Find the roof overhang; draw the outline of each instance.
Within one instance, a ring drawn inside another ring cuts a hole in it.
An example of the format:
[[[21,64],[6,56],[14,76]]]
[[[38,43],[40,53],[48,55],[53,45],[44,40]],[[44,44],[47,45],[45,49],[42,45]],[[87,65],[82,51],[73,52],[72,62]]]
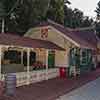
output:
[[[7,34],[9,33],[5,34],[7,33],[1,33],[0,36],[0,45],[4,45],[8,46],[6,45],[10,46],[8,45],[13,46],[11,45],[16,46],[24,47],[33,48],[41,48],[48,49],[59,50],[63,50],[64,52],[65,49],[49,41],[42,40],[36,39],[32,39],[28,37],[22,37],[17,35]]]
[[[62,37],[64,37],[66,40],[70,41],[73,44],[76,46],[80,48],[93,49],[93,50],[95,49],[96,50],[96,47],[94,47],[93,45],[90,44],[90,43],[87,43],[87,42],[82,40],[81,41],[77,41],[76,43],[75,38],[74,39],[67,36],[68,36],[62,33],[62,32],[56,29],[56,28],[50,25],[49,25],[50,28],[52,28],[53,31],[57,32],[58,34],[60,34]],[[78,40],[78,39],[76,39],[76,40]],[[77,38],[77,37],[76,38]]]

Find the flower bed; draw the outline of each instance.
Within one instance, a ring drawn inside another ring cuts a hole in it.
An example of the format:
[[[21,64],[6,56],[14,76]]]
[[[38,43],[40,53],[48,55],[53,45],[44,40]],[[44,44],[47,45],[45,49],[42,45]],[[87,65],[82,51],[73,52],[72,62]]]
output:
[[[34,70],[45,69],[46,68],[46,64],[45,66],[42,62],[38,61],[37,61],[32,65],[33,69]]]

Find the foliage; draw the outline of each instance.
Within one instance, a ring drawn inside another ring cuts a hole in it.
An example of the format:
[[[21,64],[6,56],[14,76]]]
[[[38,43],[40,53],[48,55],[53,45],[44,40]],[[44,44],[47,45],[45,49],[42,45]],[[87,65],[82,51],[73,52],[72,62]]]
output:
[[[72,20],[73,12],[71,8],[68,8],[65,4],[64,6],[64,16],[65,14],[64,19],[64,25],[68,27],[72,27]]]
[[[0,1],[0,20],[4,15],[5,17],[5,9],[2,1]]]
[[[88,17],[89,16],[85,16],[83,19],[82,23],[82,27],[87,27],[92,26],[93,22],[94,23],[93,19]]]
[[[97,18],[98,22],[95,22],[95,26],[96,32],[99,38],[100,38],[100,1],[99,1],[96,8],[95,12],[97,13]]]
[[[82,23],[83,16],[83,12],[76,8],[73,10],[73,27],[80,27],[80,26]]]
[[[80,10],[76,8],[73,10],[70,8],[68,8],[65,4],[64,8],[64,12],[65,14],[64,23],[65,21],[64,25],[71,28],[83,27],[87,27],[92,25],[93,21],[92,19],[86,16],[84,16],[83,12]]]
[[[21,35],[22,35],[30,28],[34,26],[47,19],[48,18],[58,23],[63,24],[67,27],[75,28],[78,27],[90,26],[92,22],[92,20],[87,17],[84,18],[84,16],[83,12],[78,9],[75,9],[73,10],[67,6],[70,4],[71,4],[69,0],[0,0],[0,18],[4,18],[5,20],[5,32],[8,32],[17,33]]]
[[[64,4],[64,0],[51,0],[50,3],[49,9],[48,12],[47,17],[59,23],[63,24],[64,20],[64,9],[63,11]]]
[[[48,4],[49,0],[2,0],[2,3],[4,7],[5,11],[6,12],[2,11],[7,14],[5,15],[7,16],[2,16],[7,18],[5,18],[5,20],[6,30],[4,31],[8,32],[12,32],[16,33],[15,32],[20,34],[21,35],[22,35],[30,28],[39,23],[40,23],[40,21],[45,19],[46,13],[48,9]]]
[[[75,8],[73,11],[72,9],[67,7],[67,6],[64,7],[65,17],[65,26],[73,28],[77,27],[81,27],[80,26],[82,22],[83,16],[83,12],[78,9]]]
[[[100,1],[99,1],[96,8],[95,12],[97,13],[97,17],[100,17]]]
[[[100,38],[100,22],[95,22],[95,27],[97,36]]]

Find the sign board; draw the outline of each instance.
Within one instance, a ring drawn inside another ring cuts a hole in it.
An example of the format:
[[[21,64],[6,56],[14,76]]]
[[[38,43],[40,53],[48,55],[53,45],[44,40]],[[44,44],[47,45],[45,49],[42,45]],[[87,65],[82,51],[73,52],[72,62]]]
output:
[[[41,30],[41,38],[45,39],[46,38],[48,37],[48,27],[42,27]]]

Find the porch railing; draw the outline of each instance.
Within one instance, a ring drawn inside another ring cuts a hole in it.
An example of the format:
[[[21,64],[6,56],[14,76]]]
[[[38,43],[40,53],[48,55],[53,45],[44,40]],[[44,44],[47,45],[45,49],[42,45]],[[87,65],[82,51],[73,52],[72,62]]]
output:
[[[17,87],[19,86],[26,85],[27,85],[27,81],[29,81],[30,84],[33,83],[39,82],[45,80],[57,77],[59,76],[59,69],[57,68],[52,68],[48,69],[48,71],[44,70],[33,71],[29,72],[29,80],[27,80],[27,72],[22,72],[16,73],[16,78],[17,80],[16,79]],[[2,75],[2,79],[4,82],[5,78],[5,76],[3,73]]]

